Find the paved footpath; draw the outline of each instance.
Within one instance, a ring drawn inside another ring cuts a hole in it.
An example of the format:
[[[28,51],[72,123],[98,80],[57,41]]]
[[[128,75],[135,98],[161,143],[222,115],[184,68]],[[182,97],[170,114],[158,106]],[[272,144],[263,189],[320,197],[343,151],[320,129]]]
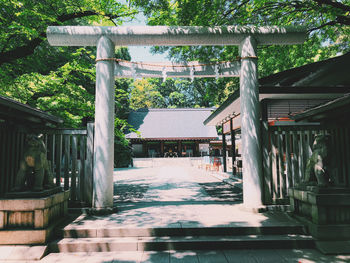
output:
[[[281,213],[269,213],[255,214],[241,210],[242,194],[241,189],[224,183],[205,172],[196,168],[178,166],[176,167],[135,168],[117,170],[114,175],[115,187],[115,202],[119,212],[108,216],[92,216],[82,215],[68,226],[79,228],[93,227],[102,229],[120,227],[126,228],[187,227],[213,227],[242,225],[257,226],[285,224],[296,224],[293,220]],[[153,252],[148,251],[76,253],[51,253],[39,262],[116,262],[124,263],[141,262],[168,263],[179,262],[202,263],[257,262],[328,262],[350,262],[350,255],[344,256],[326,256],[313,249],[260,249],[256,250],[171,251]]]

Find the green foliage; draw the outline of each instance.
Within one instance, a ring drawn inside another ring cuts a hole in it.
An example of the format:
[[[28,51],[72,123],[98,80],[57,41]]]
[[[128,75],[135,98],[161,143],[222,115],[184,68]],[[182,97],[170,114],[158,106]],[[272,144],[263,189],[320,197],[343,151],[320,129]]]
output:
[[[128,140],[126,139],[124,134],[127,130],[137,132],[128,124],[127,120],[119,119],[121,118],[116,118],[115,121],[115,130],[114,151],[114,166],[117,167],[128,167],[129,164],[132,157],[132,151]]]
[[[156,88],[157,87],[153,85],[146,79],[140,79],[142,80],[137,80],[133,83],[130,96],[130,108],[135,110],[143,108],[161,108],[165,106],[165,102],[163,97],[160,93]]]
[[[154,0],[150,1],[136,0],[125,1],[109,0],[92,1],[86,0],[0,0],[0,93],[60,117],[64,120],[64,126],[80,127],[94,118],[95,74],[95,48],[52,47],[47,43],[45,31],[48,25],[119,25],[132,18],[137,12],[135,8],[142,8],[150,25],[187,25],[206,26],[229,25],[306,25],[310,33],[309,38],[304,45],[292,46],[267,46],[259,47],[259,69],[260,77],[290,68],[321,60],[350,50],[350,5],[349,0],[332,1],[328,0],[273,0],[240,0],[236,1],[214,0]],[[129,108],[136,109],[146,107],[208,107],[221,104],[226,98],[238,88],[238,79],[204,79],[191,81],[187,79],[168,79],[164,83],[159,79],[138,80],[131,85],[131,81],[123,79],[116,81],[116,113],[115,151],[116,166],[126,166],[130,157],[130,149],[122,131],[130,129],[126,121]],[[217,47],[200,46],[196,47],[154,47],[154,53],[167,51],[174,61],[195,60],[203,62],[213,61],[234,60],[238,54],[237,47]],[[116,50],[116,58],[131,60],[126,48]]]
[[[258,0],[254,1],[244,0],[231,1],[219,0],[159,0],[149,1],[133,0],[134,5],[143,9],[148,18],[148,25],[210,26],[231,25],[252,25],[259,26],[276,25],[280,26],[293,25],[304,25],[308,28],[309,36],[307,40],[303,45],[282,46],[259,46],[259,77],[263,77],[280,71],[325,59],[350,50],[350,0],[339,1],[319,0],[292,0]],[[232,61],[239,55],[237,47],[184,46],[186,47],[155,47],[152,51],[160,53],[167,51],[170,57],[176,61]],[[220,80],[218,86],[214,80],[205,80],[200,84],[206,86],[210,104],[216,104],[221,102],[233,91],[237,89],[237,82],[230,80]]]
[[[68,127],[81,127],[88,120],[93,120],[94,116],[95,86],[96,78],[94,64],[95,56],[94,51],[80,47],[76,52],[71,55],[74,59],[46,75],[35,72],[21,75],[6,86],[0,86],[0,94],[14,98],[33,107],[39,108],[64,120],[63,126]],[[125,80],[118,80],[116,83],[116,117],[126,119],[129,108],[129,83]],[[124,53],[126,48],[117,50],[117,57]]]
[[[116,0],[89,1],[85,0],[24,0],[20,1],[14,0],[0,0],[1,5],[0,14],[0,67],[1,77],[9,78],[16,77],[20,74],[35,72],[44,73],[46,74],[69,61],[71,59],[70,54],[76,48],[68,47],[50,47],[46,40],[46,28],[50,25],[86,25],[90,24],[99,25],[109,25],[120,24],[127,19],[131,19],[136,12],[132,9]]]
[[[220,79],[216,80],[212,78],[202,78],[194,79],[193,82],[188,79],[179,78],[177,79],[167,79],[164,83],[161,79],[155,78],[137,80],[132,86],[132,90],[130,94],[130,107],[135,110],[142,108],[181,108],[208,107],[217,106],[221,104],[228,95],[238,88],[239,79]]]
[[[89,50],[81,48],[71,56],[75,58],[56,70],[46,75],[35,72],[21,75],[12,82],[7,84],[7,86],[1,86],[0,91],[1,94],[14,98],[33,107],[39,108],[49,113],[62,118],[66,127],[81,127],[82,119],[92,119],[94,111],[95,74],[94,70],[91,66],[94,57]]]
[[[63,127],[80,127],[85,126],[86,122],[94,119],[95,90],[95,48],[57,47],[51,47],[46,40],[46,28],[50,25],[120,25],[126,20],[132,19],[137,12],[127,5],[115,0],[90,1],[86,0],[0,0],[1,7],[0,12],[0,94],[8,96],[34,107],[39,108],[64,120]],[[129,110],[129,81],[119,79],[116,83],[116,132],[115,143],[118,148],[115,157],[117,161],[130,156],[130,149],[124,135],[120,130],[123,130]],[[131,60],[127,48],[121,48],[116,50],[116,58]],[[121,165],[120,160],[115,163]]]

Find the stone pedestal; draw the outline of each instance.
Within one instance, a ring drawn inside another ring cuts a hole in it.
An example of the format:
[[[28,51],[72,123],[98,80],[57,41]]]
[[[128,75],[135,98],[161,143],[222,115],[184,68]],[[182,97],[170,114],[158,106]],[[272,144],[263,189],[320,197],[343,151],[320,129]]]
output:
[[[31,244],[42,244],[46,243],[55,225],[67,214],[68,206],[69,191],[66,191],[39,198],[14,198],[0,199],[0,245]]]
[[[350,239],[350,188],[338,188],[332,187],[324,188],[312,187],[308,186],[303,188],[295,188],[289,189],[290,202],[293,215],[301,221],[307,226],[310,233],[320,244],[327,244],[330,242],[341,241],[340,244],[347,244],[345,251],[349,252],[350,248],[348,244]],[[318,248],[325,253],[329,252],[327,246],[323,249]]]

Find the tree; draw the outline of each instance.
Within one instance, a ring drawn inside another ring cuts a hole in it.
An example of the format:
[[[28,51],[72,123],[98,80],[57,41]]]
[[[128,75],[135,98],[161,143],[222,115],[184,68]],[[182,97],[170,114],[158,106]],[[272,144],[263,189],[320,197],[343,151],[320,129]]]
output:
[[[94,51],[83,48],[79,48],[76,52],[72,54],[73,59],[64,65],[46,75],[35,72],[21,75],[6,86],[0,86],[0,94],[14,98],[19,101],[34,107],[39,108],[64,120],[63,127],[82,127],[87,120],[93,120],[94,116],[95,92],[95,83],[96,77],[94,67],[90,66],[94,64],[95,56]],[[129,89],[129,83],[126,79],[116,81],[116,114],[117,118],[126,119],[129,108],[129,101],[128,97]],[[125,53],[125,48],[117,50],[116,55],[117,57]],[[123,59],[131,57],[124,56]]]
[[[165,107],[165,102],[164,98],[152,83],[151,83],[146,79],[141,79],[135,81],[132,86],[130,96],[130,108],[135,110],[143,108],[160,108]]]
[[[94,63],[95,57],[94,51],[90,51],[84,48],[81,48],[71,55],[75,58],[56,70],[46,75],[35,72],[26,74],[20,76],[10,85],[0,88],[0,94],[15,98],[22,102],[50,113],[63,119],[62,127],[68,127],[79,128],[86,125],[86,122],[94,120],[95,92],[95,79],[96,81],[95,69],[91,65]],[[129,80],[122,79],[115,82],[116,93],[115,94],[115,108],[116,112],[115,125],[115,164],[118,167],[125,167],[130,163],[131,151],[129,144],[124,135],[124,131],[131,128],[126,121],[129,110]],[[117,49],[116,58],[131,59],[126,48]]]
[[[63,25],[67,24],[74,25],[78,24],[83,25],[102,22],[116,25],[122,23],[124,19],[128,19],[134,15],[137,11],[130,9],[127,5],[115,0],[94,1],[80,0],[67,0],[63,1],[59,0],[24,0],[20,1],[12,0],[1,0],[0,19],[1,32],[0,37],[0,65],[26,57],[35,53],[36,49],[46,41],[46,29],[48,25]]]
[[[15,0],[0,0],[1,4],[0,15],[0,86],[6,86],[11,84],[18,76],[29,73],[36,72],[42,74],[48,74],[75,58],[71,55],[79,48],[75,47],[53,47],[49,45],[46,39],[46,28],[50,25],[86,25],[90,24],[101,25],[110,25],[119,24],[128,19],[132,18],[136,11],[125,4],[122,4],[115,0],[88,1],[84,0],[78,0],[74,1],[68,0],[63,1],[55,0],[25,0],[21,1]]]
[[[239,0],[235,1],[215,0],[157,0],[151,1],[133,0],[133,4],[143,9],[147,17],[149,25],[209,26],[232,25],[253,25],[257,26],[276,25],[280,26],[293,25],[305,25],[310,35],[304,45],[280,46],[259,46],[258,54],[259,58],[259,71],[260,77],[334,56],[339,53],[344,53],[350,51],[350,0],[339,1],[327,0],[290,0]],[[184,47],[155,47],[152,51],[161,53],[167,50],[170,57],[177,61],[194,60],[203,62],[235,60],[238,55],[238,48],[230,46],[225,47],[209,46],[186,46]],[[221,97],[232,83],[231,91],[237,90],[236,81],[226,80],[221,80],[220,85],[215,85],[215,80],[204,80],[210,91],[205,91],[211,95],[210,100],[215,103],[221,101]]]
[[[0,93],[37,108],[60,117],[64,120],[63,127],[80,127],[94,118],[95,84],[95,48],[59,47],[51,47],[46,40],[46,28],[50,25],[118,25],[128,19],[132,19],[133,15],[137,13],[134,9],[116,0],[89,1],[85,0],[24,0],[20,1],[14,0],[0,0],[1,4],[0,15]],[[125,156],[130,156],[130,149],[122,131],[126,129],[127,124],[126,120],[129,109],[129,88],[130,82],[126,80],[117,80],[116,85],[116,129],[115,144],[118,148],[116,155],[117,165],[126,165]],[[116,51],[116,58],[131,60],[126,48],[121,48]]]

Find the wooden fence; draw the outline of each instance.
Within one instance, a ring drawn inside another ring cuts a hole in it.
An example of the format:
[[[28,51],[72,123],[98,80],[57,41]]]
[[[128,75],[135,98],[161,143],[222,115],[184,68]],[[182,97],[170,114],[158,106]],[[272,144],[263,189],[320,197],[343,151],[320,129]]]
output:
[[[15,126],[3,123],[1,123],[0,126],[0,196],[9,191],[14,186],[15,180],[15,176],[19,168],[19,162],[23,155],[24,145],[25,145],[26,131]]]
[[[331,144],[330,154],[331,152],[333,162],[331,166],[331,171],[335,186],[345,187],[349,186],[350,178],[350,142],[349,144],[350,133],[348,127],[328,127],[316,125],[308,126],[268,126],[266,122],[263,122],[263,133],[262,140],[264,176],[264,200],[265,204],[289,204],[289,199],[287,194],[289,188],[299,183],[303,177],[307,160],[312,155],[312,145],[316,134],[330,134]]]
[[[92,200],[92,175],[93,153],[93,124],[89,123],[86,129],[61,129],[39,130],[34,132],[44,134],[44,140],[47,150],[47,157],[51,164],[51,168],[55,179],[56,186],[62,186],[65,190],[70,189],[70,205],[87,206],[91,206]],[[13,127],[0,127],[0,131],[1,153],[0,157],[1,165],[0,188],[0,195],[2,195],[10,190],[14,185],[15,177],[19,167],[20,158],[22,158],[25,143],[26,131]]]

